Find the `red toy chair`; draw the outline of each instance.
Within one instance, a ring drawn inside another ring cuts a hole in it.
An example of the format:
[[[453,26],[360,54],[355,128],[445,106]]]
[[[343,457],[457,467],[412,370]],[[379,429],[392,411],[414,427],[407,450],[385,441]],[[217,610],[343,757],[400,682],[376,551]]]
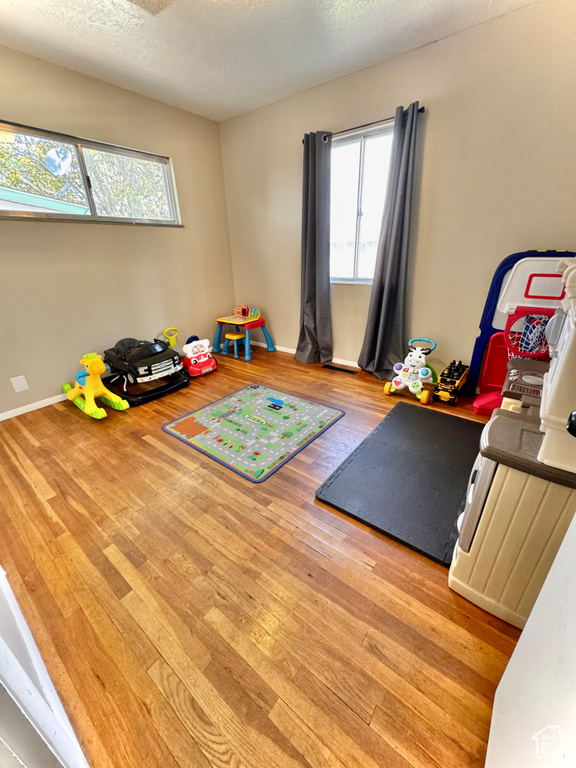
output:
[[[504,332],[498,332],[491,336],[487,348],[484,362],[479,381],[479,395],[474,399],[473,409],[476,414],[487,416],[491,416],[493,410],[500,407],[503,399],[500,393],[507,375],[507,365],[509,358]]]

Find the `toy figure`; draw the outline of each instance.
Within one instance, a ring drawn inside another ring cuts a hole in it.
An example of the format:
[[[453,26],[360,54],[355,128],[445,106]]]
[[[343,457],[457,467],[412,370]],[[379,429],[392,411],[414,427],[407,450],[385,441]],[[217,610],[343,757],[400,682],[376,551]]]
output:
[[[436,381],[436,374],[433,368],[427,364],[427,357],[436,347],[436,342],[426,338],[414,338],[409,340],[409,352],[402,363],[398,362],[394,366],[395,375],[392,381],[387,381],[384,387],[384,393],[388,395],[406,389],[412,394],[424,405],[430,401],[430,391],[424,385]]]
[[[87,353],[80,362],[85,367],[76,373],[74,388],[68,382],[62,385],[63,390],[71,401],[79,408],[93,418],[101,419],[107,416],[106,411],[96,405],[95,398],[99,398],[103,403],[117,410],[125,410],[129,408],[129,404],[124,400],[111,392],[102,384],[101,375],[106,372],[107,368],[100,355],[93,353]]]

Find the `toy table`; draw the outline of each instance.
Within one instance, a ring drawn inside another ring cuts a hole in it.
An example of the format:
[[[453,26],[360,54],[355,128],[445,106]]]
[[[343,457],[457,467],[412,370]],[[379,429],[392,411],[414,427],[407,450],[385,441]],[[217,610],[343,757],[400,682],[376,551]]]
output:
[[[228,325],[233,325],[238,333],[241,330],[245,332],[244,344],[245,348],[245,361],[251,361],[251,350],[249,334],[251,329],[261,328],[265,337],[268,351],[275,351],[276,349],[272,339],[266,327],[264,319],[261,317],[254,319],[239,315],[224,316],[216,319],[218,324],[214,340],[212,352],[218,354],[221,350],[221,338],[223,326]],[[226,340],[222,353],[224,355],[228,354],[228,348],[229,340]]]

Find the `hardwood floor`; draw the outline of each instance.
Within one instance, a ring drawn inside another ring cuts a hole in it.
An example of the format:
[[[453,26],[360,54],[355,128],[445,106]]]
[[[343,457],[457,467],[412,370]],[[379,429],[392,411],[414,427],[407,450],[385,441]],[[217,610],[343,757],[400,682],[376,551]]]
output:
[[[520,633],[448,590],[446,569],[314,500],[314,491],[397,401],[383,396],[381,383],[364,374],[355,375],[297,364],[289,355],[256,349],[251,363],[219,357],[220,370],[170,397],[94,422],[69,403],[62,403],[0,423],[0,558],[92,768],[458,768],[483,765],[494,691]],[[252,382],[260,382],[346,410],[346,416],[260,486],[252,484],[161,431],[161,425]],[[469,406],[456,411],[473,417]]]

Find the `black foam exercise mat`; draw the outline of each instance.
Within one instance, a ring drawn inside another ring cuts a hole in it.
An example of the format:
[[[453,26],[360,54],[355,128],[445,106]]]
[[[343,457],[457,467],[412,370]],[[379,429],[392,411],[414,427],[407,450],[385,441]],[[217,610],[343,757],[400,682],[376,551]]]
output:
[[[483,424],[418,405],[398,403],[384,419],[316,491],[317,498],[444,565],[450,565],[456,538],[456,521],[464,502],[470,473],[478,452]]]

